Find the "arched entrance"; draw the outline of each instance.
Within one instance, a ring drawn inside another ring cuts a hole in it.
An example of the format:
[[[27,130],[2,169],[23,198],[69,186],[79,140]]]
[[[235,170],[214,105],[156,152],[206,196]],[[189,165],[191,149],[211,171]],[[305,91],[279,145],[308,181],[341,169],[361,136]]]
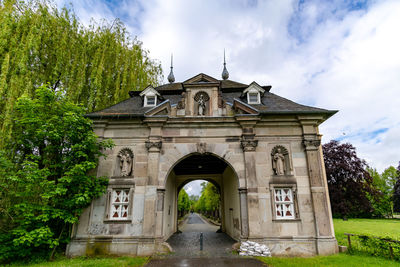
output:
[[[178,230],[177,218],[178,214],[177,209],[177,200],[179,191],[188,183],[195,180],[205,180],[211,182],[220,190],[221,200],[221,230],[235,240],[239,240],[241,235],[241,223],[238,178],[236,173],[230,164],[216,155],[209,153],[199,154],[201,153],[193,153],[179,160],[170,170],[165,183],[164,208],[163,225],[162,229],[164,241]]]

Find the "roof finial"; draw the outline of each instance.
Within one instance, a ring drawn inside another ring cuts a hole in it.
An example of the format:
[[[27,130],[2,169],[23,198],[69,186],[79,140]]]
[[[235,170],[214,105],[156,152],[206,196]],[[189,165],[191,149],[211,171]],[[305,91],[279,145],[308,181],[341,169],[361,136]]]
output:
[[[173,72],[173,54],[171,54],[171,65],[170,69],[171,69],[169,74],[168,76],[168,80],[171,84],[172,83],[176,80],[175,79]]]
[[[229,77],[229,73],[226,68],[225,52],[225,48],[224,51],[224,62],[223,64],[224,66],[222,74],[222,78],[223,80],[227,80]]]

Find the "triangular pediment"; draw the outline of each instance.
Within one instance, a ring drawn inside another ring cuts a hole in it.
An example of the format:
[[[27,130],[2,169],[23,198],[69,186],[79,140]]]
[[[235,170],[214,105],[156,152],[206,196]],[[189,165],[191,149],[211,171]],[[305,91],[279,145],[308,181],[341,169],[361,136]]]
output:
[[[160,95],[151,85],[147,87],[138,95],[142,96],[152,94],[150,95],[155,95],[160,96]]]
[[[170,100],[166,100],[153,108],[149,110],[144,114],[147,116],[156,116],[169,115],[171,110]]]
[[[254,81],[249,85],[249,87],[244,90],[243,93],[246,93],[250,91],[251,92],[258,92],[262,94],[264,94],[265,90],[265,89],[262,88],[259,84]]]
[[[205,83],[219,83],[220,81],[210,76],[203,73],[201,73],[189,79],[182,83],[184,84],[188,84]]]
[[[255,108],[235,98],[233,102],[233,107],[236,112],[240,114],[259,114],[259,111]]]

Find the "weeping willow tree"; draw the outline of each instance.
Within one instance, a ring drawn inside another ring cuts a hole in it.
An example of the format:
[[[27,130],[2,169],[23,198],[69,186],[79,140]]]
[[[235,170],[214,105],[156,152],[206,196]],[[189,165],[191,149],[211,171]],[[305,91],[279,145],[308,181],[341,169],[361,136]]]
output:
[[[136,37],[132,39],[123,24],[118,20],[108,23],[104,21],[85,27],[79,22],[75,14],[69,9],[65,8],[59,10],[47,1],[30,1],[6,0],[0,2],[0,136],[0,149],[4,144],[4,140],[11,135],[13,125],[12,114],[16,100],[23,94],[33,97],[36,89],[42,85],[47,84],[54,90],[62,93],[68,97],[72,102],[82,104],[88,112],[101,109],[116,103],[128,97],[128,91],[142,89],[149,84],[158,85],[162,79],[162,72],[160,64],[150,58],[147,51],[143,49],[142,44]]]

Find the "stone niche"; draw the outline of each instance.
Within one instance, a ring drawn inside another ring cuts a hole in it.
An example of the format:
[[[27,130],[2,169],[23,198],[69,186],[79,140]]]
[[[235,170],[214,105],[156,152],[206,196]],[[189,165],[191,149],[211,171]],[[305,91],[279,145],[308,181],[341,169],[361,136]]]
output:
[[[271,151],[271,164],[274,176],[293,176],[293,169],[290,155],[288,149],[284,146],[280,145],[276,145]]]
[[[209,116],[210,114],[210,110],[209,112],[210,106],[209,108],[210,99],[209,95],[205,92],[203,91],[199,91],[201,92],[197,92],[194,97],[194,115],[201,116]]]
[[[117,155],[116,159],[116,163],[114,171],[114,177],[128,178],[133,176],[134,156],[133,151],[129,148],[122,148]]]

